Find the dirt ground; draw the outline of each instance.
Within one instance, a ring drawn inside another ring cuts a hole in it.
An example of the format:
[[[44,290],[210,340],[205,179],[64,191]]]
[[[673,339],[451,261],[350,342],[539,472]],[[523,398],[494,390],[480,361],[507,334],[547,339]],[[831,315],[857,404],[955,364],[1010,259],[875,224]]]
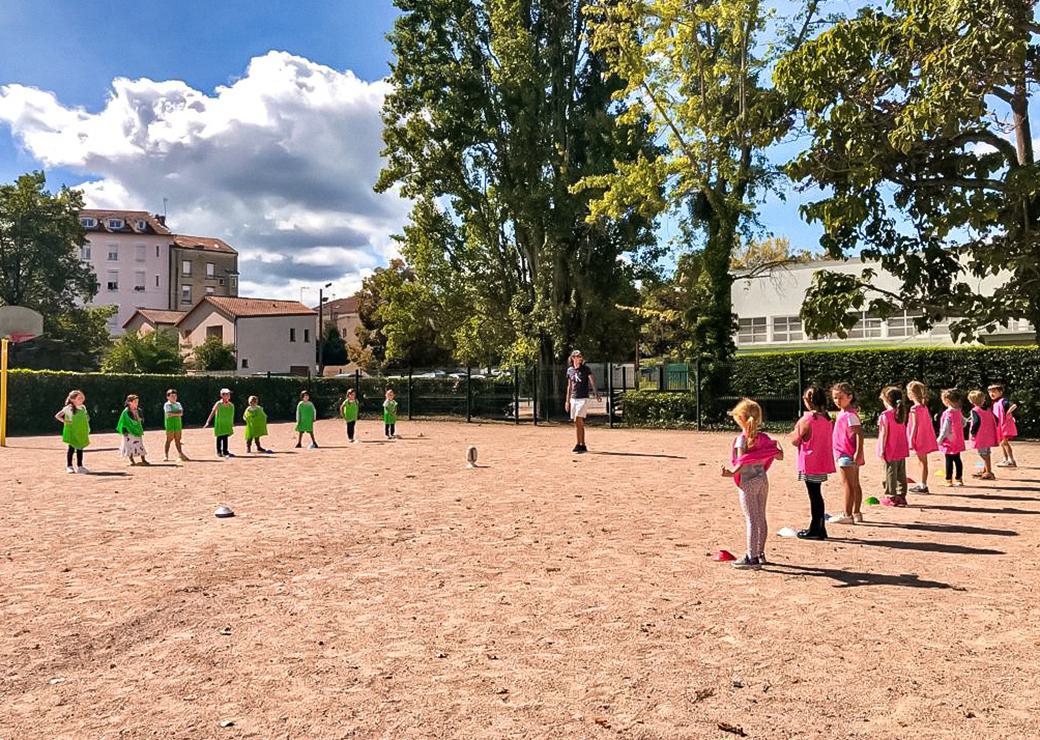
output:
[[[743,521],[732,484],[717,475],[731,435],[590,429],[588,456],[573,456],[571,428],[402,421],[398,442],[384,442],[378,421],[360,423],[363,443],[347,446],[340,422],[318,424],[319,450],[291,450],[289,426],[275,425],[269,442],[280,454],[216,461],[210,431],[189,430],[185,442],[197,462],[128,470],[117,457],[115,435],[96,434],[86,462],[95,475],[67,475],[58,437],[13,439],[0,458],[0,737],[346,738],[355,737],[735,738],[739,730],[752,738],[1015,738],[1040,736],[1040,444],[1018,444],[1020,467],[992,483],[948,490],[934,477],[932,495],[911,495],[909,509],[869,508],[865,525],[831,529],[832,541],[811,543],[769,536],[770,566],[759,572],[739,571],[710,557],[719,547],[743,553]],[[808,503],[790,456],[771,470],[770,530],[807,525]],[[871,459],[864,473],[867,495],[879,493],[881,466]],[[839,483],[832,479],[824,488],[831,511],[839,508]],[[478,445],[481,468],[465,469],[465,449]],[[145,441],[158,461],[161,433],[148,433]],[[214,519],[217,504],[231,505],[236,518]],[[239,427],[231,451],[244,452]]]

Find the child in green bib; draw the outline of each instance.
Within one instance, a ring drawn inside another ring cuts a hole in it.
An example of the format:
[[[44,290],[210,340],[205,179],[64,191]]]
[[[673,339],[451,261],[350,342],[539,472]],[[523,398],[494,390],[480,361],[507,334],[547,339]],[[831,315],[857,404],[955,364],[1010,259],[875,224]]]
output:
[[[204,428],[212,421],[216,440],[217,456],[221,458],[232,458],[236,457],[228,451],[228,439],[233,434],[234,416],[234,405],[231,401],[231,391],[227,388],[222,388],[220,393],[221,397],[214,405],[205,423]]]
[[[140,465],[150,465],[146,458],[146,451],[143,441],[143,419],[139,410],[139,399],[137,395],[132,394],[127,396],[124,408],[116,426],[116,430],[123,438],[120,447],[120,454],[129,461],[130,466],[136,465],[134,458],[140,457]]]
[[[252,445],[255,440],[257,451],[266,454],[274,454],[270,449],[264,449],[261,444],[261,438],[268,435],[266,412],[259,404],[257,395],[249,396],[247,408],[243,411],[243,420],[245,424],[245,437],[248,454],[252,451]]]
[[[67,473],[90,473],[83,465],[83,457],[84,451],[89,445],[89,415],[85,407],[85,394],[79,390],[73,390],[67,396],[64,407],[53,417],[62,424],[62,440],[67,446]],[[73,459],[75,455],[77,467],[73,467]]]
[[[340,408],[341,414],[346,424],[348,439],[350,443],[355,443],[355,428],[359,413],[359,405],[356,396],[356,389],[350,388],[347,392],[346,398],[342,403]]]
[[[385,429],[385,435],[388,440],[396,439],[396,425],[398,410],[398,403],[395,399],[395,394],[393,389],[387,389],[383,406],[383,417]]]
[[[178,401],[178,392],[174,389],[169,389],[166,393],[167,400],[164,404],[164,426],[166,434],[164,449],[164,461],[169,461],[171,443],[175,445],[180,461],[186,461],[190,460],[183,451],[181,441],[183,429],[183,406]]]
[[[304,433],[308,434],[311,440],[310,449],[317,449],[318,447],[314,435],[314,423],[316,416],[316,411],[315,407],[311,401],[308,391],[302,391],[300,395],[300,401],[297,406],[296,411],[296,423],[295,430],[298,434],[298,440],[295,448],[302,448],[302,438]]]

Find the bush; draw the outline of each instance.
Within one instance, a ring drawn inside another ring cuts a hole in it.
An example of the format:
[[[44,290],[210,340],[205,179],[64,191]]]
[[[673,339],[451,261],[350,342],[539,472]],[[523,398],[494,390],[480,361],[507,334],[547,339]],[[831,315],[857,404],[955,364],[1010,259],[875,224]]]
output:
[[[194,368],[203,371],[234,371],[237,367],[237,363],[234,344],[224,344],[220,338],[213,336],[208,336],[204,341],[193,349],[192,354]]]
[[[939,397],[941,389],[953,387],[966,391],[998,382],[1005,384],[1011,397],[1020,407],[1016,414],[1020,434],[1031,437],[1040,436],[1040,354],[1036,347],[974,347],[956,348],[841,350],[771,353],[738,356],[733,361],[730,374],[730,396],[713,399],[703,396],[702,421],[706,429],[730,425],[724,414],[742,395],[752,398],[763,404],[767,424],[774,429],[795,420],[799,407],[799,360],[802,367],[802,385],[819,384],[826,388],[838,382],[850,382],[855,389],[865,428],[874,431],[881,406],[878,397],[882,388],[889,384],[902,385],[916,379],[926,384],[933,393],[928,407],[934,416],[944,410]],[[654,392],[628,392],[621,397],[626,425],[685,428],[697,419],[694,393],[662,393]]]

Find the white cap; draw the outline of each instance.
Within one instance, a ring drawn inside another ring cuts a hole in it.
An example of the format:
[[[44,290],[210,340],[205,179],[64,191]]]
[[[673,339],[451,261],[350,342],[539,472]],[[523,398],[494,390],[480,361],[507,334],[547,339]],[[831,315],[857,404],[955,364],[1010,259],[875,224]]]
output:
[[[230,389],[226,388],[222,388],[220,392],[221,395],[227,394],[229,395],[232,393]]]

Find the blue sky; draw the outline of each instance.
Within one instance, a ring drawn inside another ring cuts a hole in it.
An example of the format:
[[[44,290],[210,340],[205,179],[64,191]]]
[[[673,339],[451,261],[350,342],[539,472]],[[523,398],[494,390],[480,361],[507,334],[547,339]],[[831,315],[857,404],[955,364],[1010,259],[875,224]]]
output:
[[[344,296],[394,251],[389,238],[408,210],[403,202],[369,193],[379,166],[378,110],[391,51],[385,39],[396,13],[390,0],[253,0],[182,0],[178,3],[119,0],[4,0],[0,20],[0,85],[19,86],[6,100],[8,125],[0,122],[0,182],[32,169],[46,168],[51,186],[82,185],[92,205],[160,210],[163,198],[169,198],[171,223],[179,232],[221,235],[242,251],[243,291],[295,296],[330,268],[342,272],[335,289]],[[814,247],[819,232],[797,216],[797,197],[786,203],[772,196],[762,210],[762,220],[769,232],[789,236],[796,247]],[[156,129],[159,108],[180,114],[174,131]],[[329,107],[322,102],[328,90],[347,91],[345,104]],[[229,111],[256,108],[251,118],[229,121]],[[195,136],[200,129],[223,131],[223,137]],[[317,77],[322,80],[316,93],[308,84]],[[153,81],[119,85],[117,79]]]

